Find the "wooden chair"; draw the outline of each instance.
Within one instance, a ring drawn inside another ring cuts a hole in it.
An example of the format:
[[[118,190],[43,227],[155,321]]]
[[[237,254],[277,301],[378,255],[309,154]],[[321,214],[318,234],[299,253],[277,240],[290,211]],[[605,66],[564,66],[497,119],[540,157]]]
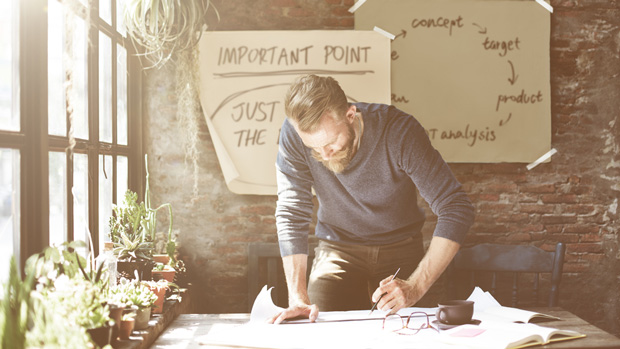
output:
[[[475,286],[480,286],[484,291],[488,291],[503,305],[509,305],[500,300],[499,290],[506,291],[501,295],[510,294],[510,307],[541,305],[539,301],[540,291],[540,274],[550,274],[550,278],[542,280],[549,284],[548,299],[544,306],[557,306],[559,298],[559,290],[562,273],[566,246],[562,243],[558,243],[554,252],[548,252],[534,246],[522,245],[481,244],[468,248],[461,249],[452,262],[449,270],[447,283],[449,286],[448,293],[451,298],[457,299],[469,296]],[[462,293],[458,294],[460,281],[461,284],[469,284]],[[525,302],[528,294],[533,301]],[[490,279],[490,289],[486,288]],[[508,279],[500,279],[508,275]]]
[[[263,286],[274,287],[272,294],[275,304],[282,307],[287,307],[288,299],[287,287],[278,243],[267,243],[259,242],[259,243],[249,243],[248,260],[248,311],[251,311],[252,306],[255,299]],[[317,244],[310,244],[309,248],[307,276],[309,275],[314,257],[314,249]]]

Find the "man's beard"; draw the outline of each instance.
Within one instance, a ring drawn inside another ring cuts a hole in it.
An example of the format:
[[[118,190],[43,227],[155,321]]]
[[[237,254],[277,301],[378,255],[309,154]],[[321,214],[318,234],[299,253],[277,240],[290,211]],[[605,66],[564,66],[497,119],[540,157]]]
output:
[[[349,140],[345,146],[341,150],[336,153],[328,160],[324,160],[318,152],[312,149],[312,155],[314,159],[321,163],[329,170],[335,173],[340,173],[344,171],[351,161],[353,157],[353,148],[355,137],[355,133],[352,126],[348,125],[348,132]]]

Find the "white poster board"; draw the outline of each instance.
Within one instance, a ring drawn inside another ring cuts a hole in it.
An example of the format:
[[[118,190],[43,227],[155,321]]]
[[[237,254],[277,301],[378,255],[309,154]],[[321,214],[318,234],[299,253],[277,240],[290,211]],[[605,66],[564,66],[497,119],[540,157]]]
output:
[[[285,118],[283,102],[286,91],[296,77],[306,74],[328,75],[337,79],[351,103],[358,101],[382,103],[390,103],[390,39],[373,31],[233,31],[229,32],[205,32],[200,40],[200,99],[207,123],[228,188],[237,194],[276,195],[275,165],[278,148],[279,131]]]
[[[396,36],[391,46],[392,68],[392,104],[416,117],[426,129],[433,144],[448,162],[531,162],[551,149],[551,111],[549,42],[550,38],[550,12],[535,1],[415,0],[368,0],[355,11],[355,28],[361,30],[378,27]]]

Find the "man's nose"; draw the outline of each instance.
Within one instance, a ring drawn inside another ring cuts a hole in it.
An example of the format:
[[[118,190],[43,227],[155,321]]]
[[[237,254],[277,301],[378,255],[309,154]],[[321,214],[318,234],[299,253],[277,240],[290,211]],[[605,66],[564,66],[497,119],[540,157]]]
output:
[[[333,155],[333,150],[329,147],[321,147],[323,148],[319,148],[319,153],[321,156],[323,160],[329,160]]]

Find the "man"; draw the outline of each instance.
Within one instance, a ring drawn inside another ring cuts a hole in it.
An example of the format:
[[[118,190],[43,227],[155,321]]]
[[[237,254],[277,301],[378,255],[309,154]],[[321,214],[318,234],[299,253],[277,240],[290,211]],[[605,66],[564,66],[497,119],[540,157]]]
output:
[[[314,321],[320,311],[367,309],[385,293],[377,305],[377,309],[394,312],[414,304],[426,293],[452,260],[474,219],[473,206],[439,153],[432,147],[424,129],[412,116],[388,105],[359,103],[349,104],[343,91],[333,78],[310,75],[297,78],[285,96],[286,119],[281,130],[277,167],[278,199],[276,214],[278,236],[289,293],[289,307],[269,321],[279,323],[286,319],[302,316]],[[423,210],[417,206],[417,191],[428,202],[431,209],[439,217],[428,251],[424,254],[421,230],[425,219]],[[319,240],[307,290],[306,279],[309,227],[313,210],[313,187],[319,203],[315,234]],[[399,276],[390,282],[391,276],[400,268]]]

